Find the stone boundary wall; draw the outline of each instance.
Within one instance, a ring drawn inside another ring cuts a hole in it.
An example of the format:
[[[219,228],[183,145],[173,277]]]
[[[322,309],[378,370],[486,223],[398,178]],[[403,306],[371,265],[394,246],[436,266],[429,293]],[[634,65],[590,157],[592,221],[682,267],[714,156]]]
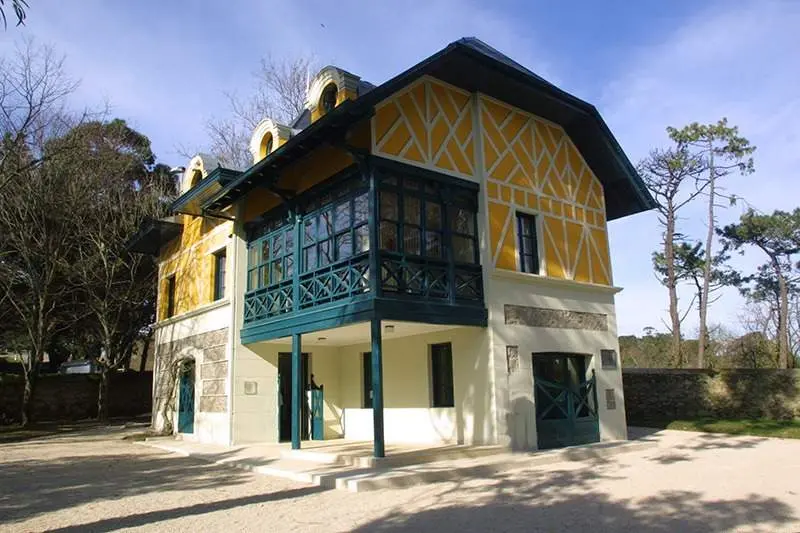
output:
[[[58,375],[41,375],[37,381],[32,404],[32,417],[34,421],[69,421],[96,418],[99,376],[86,374]],[[135,416],[150,413],[152,404],[152,372],[127,372],[111,374],[109,388],[109,416],[114,417]],[[19,422],[21,417],[21,405],[24,382],[22,376],[4,376],[0,382],[0,423]]]
[[[757,418],[780,419],[800,418],[800,370],[756,369],[739,369],[715,371],[692,369],[635,369],[627,368],[622,370],[626,412],[629,425],[645,425],[649,422],[654,422],[703,417],[726,418]]]

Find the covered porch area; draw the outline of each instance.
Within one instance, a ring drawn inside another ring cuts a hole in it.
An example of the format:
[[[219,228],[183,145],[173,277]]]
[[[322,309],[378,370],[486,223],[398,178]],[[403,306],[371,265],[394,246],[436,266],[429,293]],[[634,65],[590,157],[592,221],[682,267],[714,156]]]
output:
[[[271,366],[275,373],[274,424],[270,429],[276,441],[289,441],[293,450],[335,445],[362,452],[366,443],[370,443],[372,457],[381,458],[400,449],[440,447],[446,445],[482,445],[496,442],[494,413],[491,400],[489,344],[486,328],[422,323],[404,321],[371,319],[338,327],[248,344],[247,349]]]

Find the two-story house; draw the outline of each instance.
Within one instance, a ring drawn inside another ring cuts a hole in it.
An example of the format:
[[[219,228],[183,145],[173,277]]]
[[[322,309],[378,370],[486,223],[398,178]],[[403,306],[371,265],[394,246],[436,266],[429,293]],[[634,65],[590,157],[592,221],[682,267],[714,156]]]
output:
[[[498,444],[529,450],[627,437],[617,338],[613,280],[607,231],[607,222],[652,208],[653,199],[595,108],[553,85],[477,39],[465,37],[377,87],[338,67],[324,67],[309,85],[306,110],[289,125],[265,117],[252,136],[253,165],[245,171],[224,170],[210,156],[196,155],[183,172],[181,195],[172,206],[173,218],[153,222],[138,234],[134,249],[159,254],[159,287],[154,425],[221,444],[288,441],[297,449],[308,436],[373,441],[375,456],[384,455],[384,442]]]

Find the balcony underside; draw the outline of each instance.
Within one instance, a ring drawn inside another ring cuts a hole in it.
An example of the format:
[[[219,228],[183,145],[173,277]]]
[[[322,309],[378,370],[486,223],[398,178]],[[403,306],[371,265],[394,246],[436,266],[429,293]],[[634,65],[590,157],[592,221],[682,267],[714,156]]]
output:
[[[281,316],[271,319],[246,325],[241,331],[241,340],[243,344],[270,340],[287,336],[294,333],[302,334],[370,320],[375,317],[385,320],[409,321],[434,324],[449,325],[478,326],[485,327],[487,323],[487,310],[481,305],[455,305],[410,299],[386,297],[374,298],[367,294],[361,295],[322,306],[318,306],[296,315]]]

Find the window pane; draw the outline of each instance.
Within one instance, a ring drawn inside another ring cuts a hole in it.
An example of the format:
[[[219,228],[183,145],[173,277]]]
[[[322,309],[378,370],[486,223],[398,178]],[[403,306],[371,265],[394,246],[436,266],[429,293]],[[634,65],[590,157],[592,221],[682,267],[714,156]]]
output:
[[[270,257],[270,246],[269,239],[265,239],[262,244],[261,264],[262,263],[264,263],[268,261]]]
[[[258,283],[258,269],[254,269],[249,271],[248,280],[248,290],[253,290],[259,288]]]
[[[386,219],[395,221],[398,220],[397,195],[391,192],[382,191],[380,194],[380,215],[381,219]]]
[[[384,183],[391,185],[396,185],[397,183],[397,178],[394,176],[384,176],[381,181]]]
[[[281,257],[283,254],[283,241],[284,235],[282,232],[272,237],[272,257]]]
[[[294,230],[290,229],[285,232],[285,244],[286,242],[285,254],[290,255],[294,253]]]
[[[404,222],[420,226],[421,206],[421,201],[417,198],[409,196],[406,196],[404,200]]]
[[[368,251],[370,247],[369,246],[369,227],[366,225],[364,225],[359,227],[354,230],[355,236],[355,252],[356,254]]]
[[[251,246],[248,251],[248,266],[255,266],[258,262],[259,246]]]
[[[285,259],[286,265],[285,271],[286,275],[287,278],[293,276],[294,272],[294,258],[292,255],[288,255]]]
[[[320,240],[325,239],[332,235],[333,223],[333,216],[332,211],[324,211],[320,216],[318,229],[317,234],[317,238]]]
[[[283,280],[283,269],[282,260],[276,260],[271,263],[271,283],[277,283]]]
[[[348,200],[346,203],[340,204],[336,206],[335,211],[335,224],[334,229],[337,233],[347,229],[351,228],[350,208],[350,204]]]
[[[450,207],[449,216],[451,228],[453,232],[469,235],[475,235],[475,218],[474,213],[465,209],[456,207]]]
[[[404,251],[406,254],[419,255],[421,246],[420,237],[421,232],[418,227],[410,226],[404,226]]]
[[[425,254],[427,257],[440,258],[443,256],[442,249],[441,234],[437,232],[426,231],[425,240]]]
[[[369,204],[368,197],[366,193],[357,196],[354,200],[354,226],[367,221],[369,216]]]
[[[474,263],[475,261],[475,243],[473,238],[467,237],[453,236],[453,251],[455,262]]]
[[[336,250],[337,248],[336,256],[338,260],[349,258],[352,254],[352,241],[350,233],[346,231],[346,233],[341,234],[336,237]]]
[[[331,246],[331,240],[328,240],[320,242],[319,247],[319,267],[325,266],[333,262]]]
[[[270,280],[269,267],[267,266],[263,266],[259,268],[260,274],[259,276],[261,281],[261,287],[265,287],[270,284]]]
[[[426,203],[426,229],[431,230],[440,230],[442,227],[442,216],[441,205],[434,203]]]
[[[303,266],[303,271],[314,270],[317,266],[317,259],[316,246],[312,246],[304,249]]]
[[[522,267],[524,272],[533,273],[539,273],[539,266],[538,261],[536,257],[532,255],[525,255],[521,257],[523,258],[523,263]]]
[[[398,250],[397,235],[397,224],[392,222],[382,221],[380,224],[380,247],[385,250],[396,251]]]
[[[304,244],[308,244],[312,243],[316,241],[316,218],[315,217],[311,218],[304,219]]]
[[[415,180],[408,178],[404,178],[403,183],[405,188],[407,188],[413,190],[419,190],[419,184],[420,183]]]

